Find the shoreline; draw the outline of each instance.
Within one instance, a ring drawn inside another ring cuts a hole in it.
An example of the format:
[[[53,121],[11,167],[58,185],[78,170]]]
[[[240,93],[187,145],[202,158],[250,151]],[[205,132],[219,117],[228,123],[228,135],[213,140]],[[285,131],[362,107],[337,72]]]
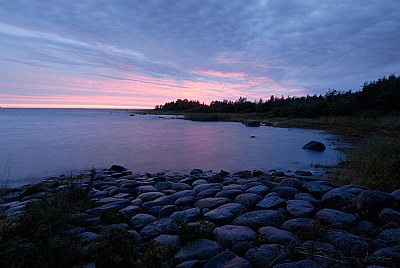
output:
[[[390,194],[357,185],[336,186],[328,181],[311,176],[306,171],[292,175],[276,171],[265,172],[257,171],[244,171],[231,174],[225,171],[209,174],[195,168],[188,174],[167,175],[163,172],[134,175],[123,167],[114,165],[110,169],[95,173],[89,172],[73,180],[59,180],[55,179],[13,190],[12,196],[0,202],[1,242],[11,247],[15,237],[25,232],[29,243],[36,243],[35,236],[29,236],[30,232],[22,229],[16,233],[15,228],[3,223],[10,221],[21,224],[23,228],[41,228],[46,224],[57,224],[49,230],[49,237],[56,236],[68,245],[74,241],[80,241],[78,245],[72,244],[70,250],[76,250],[80,252],[57,261],[59,265],[94,265],[98,267],[113,265],[118,256],[124,260],[130,260],[129,265],[141,265],[155,262],[153,267],[186,266],[189,262],[201,266],[213,267],[219,263],[243,264],[237,267],[253,267],[270,266],[287,263],[291,265],[299,264],[319,266],[334,265],[349,266],[370,264],[392,266],[397,262],[396,251],[400,242],[400,205],[400,189]],[[57,208],[61,205],[69,208],[66,213],[65,207],[60,208],[60,219],[51,217],[56,223],[50,222],[45,210]],[[28,256],[22,261],[19,256],[9,254],[0,261],[29,262]],[[140,254],[134,257],[122,249],[133,245]],[[118,238],[121,246],[114,248],[112,241]],[[39,226],[32,221],[44,216]],[[27,216],[30,227],[23,225]]]

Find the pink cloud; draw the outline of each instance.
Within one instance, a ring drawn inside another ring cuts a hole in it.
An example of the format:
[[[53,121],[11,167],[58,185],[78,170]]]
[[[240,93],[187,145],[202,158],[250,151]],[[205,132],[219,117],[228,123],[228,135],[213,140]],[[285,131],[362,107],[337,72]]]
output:
[[[246,74],[242,72],[222,72],[210,70],[201,70],[193,72],[196,74],[203,75],[220,77],[229,78],[238,78],[247,77],[247,74]]]

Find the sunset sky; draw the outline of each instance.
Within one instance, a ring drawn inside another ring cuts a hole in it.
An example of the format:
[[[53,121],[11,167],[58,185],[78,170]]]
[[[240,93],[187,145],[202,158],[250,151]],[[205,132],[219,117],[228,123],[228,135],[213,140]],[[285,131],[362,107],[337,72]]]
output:
[[[392,74],[400,75],[400,0],[339,0],[335,1],[307,0],[240,0],[169,0],[125,0],[67,0],[63,1],[17,0],[0,0],[0,107],[55,107],[152,108],[156,105],[179,98],[196,99],[207,102],[225,99],[235,100],[242,96],[252,100],[284,95],[297,96],[309,94],[324,94],[329,87],[339,90],[359,90],[364,82]]]

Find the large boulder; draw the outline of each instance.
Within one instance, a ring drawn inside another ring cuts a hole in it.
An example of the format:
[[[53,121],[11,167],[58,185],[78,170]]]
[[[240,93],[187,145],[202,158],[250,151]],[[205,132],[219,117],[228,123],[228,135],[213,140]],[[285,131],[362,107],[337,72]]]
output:
[[[305,183],[302,186],[302,190],[306,192],[319,199],[321,199],[325,193],[326,193],[333,189],[333,187],[329,186],[322,182],[316,182],[313,181]]]
[[[243,214],[243,213],[247,212],[247,210],[243,205],[236,203],[228,203],[212,210],[208,212],[204,215],[204,219],[208,221],[210,221],[218,225],[222,225],[231,223],[232,220],[239,215]]]
[[[133,228],[138,230],[151,223],[157,221],[157,218],[151,215],[147,214],[137,214],[131,218],[130,223]]]
[[[345,256],[352,257],[365,257],[370,247],[369,243],[364,238],[357,236],[351,234],[346,232],[333,231],[329,231],[321,234],[322,239],[327,242],[335,246],[338,250],[342,251]]]
[[[219,198],[207,198],[200,200],[197,201],[194,205],[194,207],[197,207],[201,209],[207,208],[209,209],[213,209],[220,206],[231,202],[231,199],[221,197]]]
[[[315,221],[323,225],[327,226],[344,230],[349,229],[355,226],[358,220],[358,218],[354,215],[343,212],[337,210],[329,209],[322,209],[317,213],[315,217]]]
[[[343,189],[339,188],[336,188],[324,194],[321,200],[321,205],[324,207],[338,210],[342,210],[345,207],[349,206],[352,202],[352,200],[356,198],[356,196]]]
[[[171,219],[167,218],[165,218],[151,223],[147,225],[140,231],[140,235],[145,239],[152,239],[160,235],[165,234],[173,235],[177,234],[178,230],[178,226],[176,222]]]
[[[164,246],[168,249],[170,254],[174,255],[175,254],[180,250],[182,246],[179,236],[175,235],[160,235],[154,239],[154,241]]]
[[[315,141],[311,141],[309,142],[303,146],[303,149],[318,151],[322,151],[326,150],[326,146],[321,142]]]
[[[201,238],[190,242],[180,249],[175,256],[175,260],[179,263],[189,260],[207,260],[215,256],[221,252],[220,246],[216,243],[210,240]]]
[[[258,211],[253,211],[245,213],[236,218],[231,224],[237,225],[246,226],[254,230],[257,230],[262,227],[266,226],[270,226],[279,227],[286,220],[286,216],[283,212],[279,210],[275,211],[276,210],[256,210]]]
[[[241,204],[246,207],[247,210],[249,210],[253,208],[259,201],[263,199],[259,194],[251,193],[245,193],[236,197],[235,202]]]
[[[364,218],[371,219],[376,219],[382,209],[390,207],[394,204],[395,200],[395,196],[376,190],[366,190],[359,194],[356,199],[356,203],[357,209],[359,216]]]
[[[242,255],[249,249],[255,246],[255,242],[257,235],[253,230],[248,227],[231,225],[225,225],[227,226],[218,227],[213,231],[213,235],[216,241],[225,249],[229,249],[238,254]]]
[[[287,210],[289,214],[296,218],[310,218],[315,214],[316,210],[316,209],[310,202],[303,200],[289,200],[285,203],[287,203]]]
[[[270,244],[279,244],[287,246],[299,246],[301,243],[300,239],[293,233],[288,231],[282,230],[274,227],[268,226],[259,229],[258,232],[263,243]]]
[[[261,201],[259,201],[256,205],[257,208],[267,209],[271,209],[284,206],[285,202],[285,200],[284,199],[280,197],[280,195],[274,192],[272,192],[264,197]]]

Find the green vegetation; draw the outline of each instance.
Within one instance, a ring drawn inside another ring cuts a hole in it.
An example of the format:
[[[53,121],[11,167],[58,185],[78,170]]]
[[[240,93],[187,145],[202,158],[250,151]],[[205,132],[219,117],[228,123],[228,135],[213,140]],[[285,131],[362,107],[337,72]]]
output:
[[[347,159],[338,170],[336,175],[332,178],[333,182],[340,184],[359,184],[389,192],[400,188],[400,141],[395,139],[383,138],[372,138],[361,142],[359,144],[349,151]]]

